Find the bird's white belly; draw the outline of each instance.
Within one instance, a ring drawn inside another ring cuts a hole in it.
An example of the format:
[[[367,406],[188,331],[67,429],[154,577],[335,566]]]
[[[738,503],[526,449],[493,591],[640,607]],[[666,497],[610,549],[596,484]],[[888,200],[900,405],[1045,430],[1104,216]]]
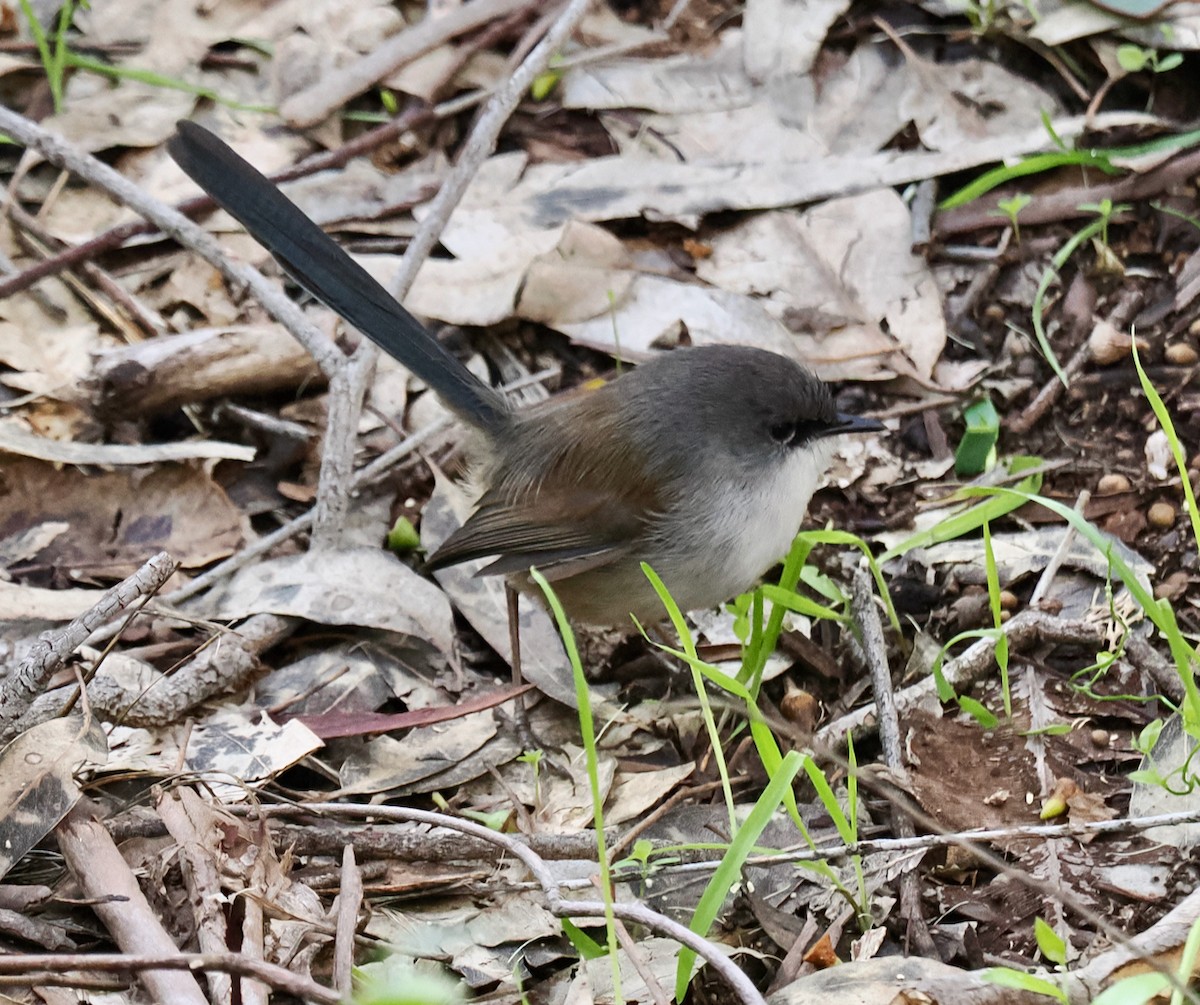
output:
[[[689,531],[690,551],[670,570],[659,570],[676,600],[684,610],[714,606],[752,587],[761,575],[786,554],[801,524],[811,496],[822,481],[834,446],[825,440],[791,451],[773,475],[761,476],[751,484],[730,483],[714,507],[712,522],[705,528],[702,521],[694,521]]]

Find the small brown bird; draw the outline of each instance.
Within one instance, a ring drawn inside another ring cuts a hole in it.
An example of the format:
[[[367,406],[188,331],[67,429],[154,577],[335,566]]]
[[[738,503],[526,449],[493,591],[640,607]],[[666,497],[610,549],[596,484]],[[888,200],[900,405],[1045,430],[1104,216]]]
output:
[[[533,565],[552,583],[570,617],[594,625],[625,623],[631,614],[650,622],[662,617],[661,603],[641,570],[642,561],[652,566],[684,610],[716,605],[747,589],[786,552],[829,462],[835,436],[883,429],[879,422],[838,412],[828,387],[802,364],[776,353],[743,346],[704,346],[666,351],[592,393],[555,399],[518,412],[456,359],[406,310],[271,183],[209,131],[185,120],[169,144],[170,153],[188,174],[265,246],[295,280],[434,389],[443,402],[474,429],[472,481],[480,489],[474,513],[428,559],[431,570],[473,559],[492,558],[484,573],[507,574],[523,586]]]

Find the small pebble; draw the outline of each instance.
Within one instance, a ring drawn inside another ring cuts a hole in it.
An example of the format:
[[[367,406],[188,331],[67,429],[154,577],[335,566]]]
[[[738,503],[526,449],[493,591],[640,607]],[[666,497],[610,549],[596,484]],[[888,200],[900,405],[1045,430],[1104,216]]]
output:
[[[1097,486],[1097,495],[1111,495],[1129,491],[1132,487],[1129,479],[1124,475],[1117,473],[1111,473],[1101,476]]]
[[[1192,366],[1200,359],[1200,354],[1190,345],[1182,342],[1169,344],[1164,351],[1164,359],[1169,364],[1177,366]]]
[[[807,734],[813,731],[820,716],[819,702],[812,694],[795,686],[789,682],[785,694],[780,703],[780,709],[786,719]]]
[[[1096,324],[1089,336],[1088,343],[1092,358],[1097,364],[1107,365],[1117,362],[1130,354],[1132,341],[1129,335],[1121,331],[1109,322],[1101,320]]]
[[[1009,590],[1005,589],[1000,591],[999,599],[1002,610],[1009,611],[1015,610],[1019,605],[1019,598]]]
[[[1188,574],[1182,570],[1177,570],[1155,585],[1154,594],[1156,599],[1176,600],[1186,592],[1190,582]]]
[[[993,303],[989,303],[984,309],[983,313],[986,318],[993,321],[1003,321],[1005,317],[1005,311],[1002,305]]]
[[[1200,335],[1200,318],[1198,318],[1189,325],[1189,333],[1193,335]]]
[[[1160,529],[1166,529],[1174,525],[1176,517],[1176,509],[1172,504],[1165,502],[1156,502],[1148,509],[1147,516],[1150,526]]]
[[[1108,731],[1100,728],[1091,729],[1090,737],[1092,744],[1098,748],[1108,748],[1110,736]]]

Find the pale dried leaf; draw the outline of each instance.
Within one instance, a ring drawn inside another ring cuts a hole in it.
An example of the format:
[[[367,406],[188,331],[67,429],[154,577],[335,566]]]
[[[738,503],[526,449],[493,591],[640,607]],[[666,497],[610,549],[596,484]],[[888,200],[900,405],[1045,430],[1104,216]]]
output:
[[[444,653],[452,652],[454,636],[453,619],[449,603],[438,587],[381,549],[356,548],[339,551],[310,552],[266,560],[240,570],[229,580],[194,605],[211,618],[240,619],[260,612],[299,617],[321,624],[350,625],[382,629],[424,639]]]
[[[84,765],[99,766],[105,763],[108,749],[104,733],[96,721],[76,716],[46,721],[25,731],[0,751],[0,877],[4,874],[51,831],[77,801],[81,793],[73,775]]]
[[[697,275],[716,286],[755,297],[794,334],[797,354],[831,379],[880,379],[903,373],[928,382],[945,343],[946,330],[937,283],[924,260],[911,251],[911,223],[908,210],[893,190],[885,189],[821,204],[805,212],[781,211],[756,215],[711,240],[712,256],[697,262]]]

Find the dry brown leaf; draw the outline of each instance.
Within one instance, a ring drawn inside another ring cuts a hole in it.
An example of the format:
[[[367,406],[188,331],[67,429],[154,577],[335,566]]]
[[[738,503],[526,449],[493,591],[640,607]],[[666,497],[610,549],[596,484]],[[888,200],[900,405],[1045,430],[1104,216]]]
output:
[[[50,520],[68,522],[69,528],[40,553],[40,563],[70,570],[73,575],[116,579],[130,574],[156,551],[166,550],[185,568],[198,567],[228,556],[241,544],[245,534],[243,517],[221,489],[201,467],[188,464],[168,464],[157,467],[88,474],[75,467],[56,468],[53,464],[22,458],[0,457],[0,536],[7,536]]]

